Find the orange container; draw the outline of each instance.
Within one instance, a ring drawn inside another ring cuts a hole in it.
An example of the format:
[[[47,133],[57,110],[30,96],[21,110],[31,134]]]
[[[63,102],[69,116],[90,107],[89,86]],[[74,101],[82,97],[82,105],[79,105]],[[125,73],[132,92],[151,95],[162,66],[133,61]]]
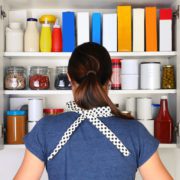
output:
[[[146,51],[157,51],[157,11],[156,7],[146,7],[145,11],[146,13]]]
[[[119,6],[117,7],[118,21],[118,51],[121,52],[127,52],[132,51],[132,19],[131,6]]]

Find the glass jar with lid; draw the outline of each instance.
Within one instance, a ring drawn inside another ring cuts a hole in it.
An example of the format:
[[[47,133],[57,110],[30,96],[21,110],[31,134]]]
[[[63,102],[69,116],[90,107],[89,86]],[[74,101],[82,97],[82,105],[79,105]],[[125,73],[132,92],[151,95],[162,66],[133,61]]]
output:
[[[29,88],[33,90],[45,90],[49,89],[50,85],[49,70],[47,66],[33,66],[33,68],[32,66],[30,70],[29,81]]]
[[[175,79],[174,66],[172,65],[165,65],[163,66],[162,75],[162,89],[175,89]]]
[[[25,68],[23,67],[13,66],[11,66],[7,68],[5,74],[5,78],[4,83],[5,89],[10,90],[22,90],[26,88],[26,81]]]
[[[27,116],[26,111],[16,110],[10,110],[12,111],[7,111],[7,143],[10,144],[23,144],[23,139],[26,134],[27,130]]]
[[[55,84],[55,88],[59,90],[67,90],[71,89],[71,85],[68,79],[67,72],[67,67],[65,66],[58,66],[57,68],[56,66],[56,71]]]

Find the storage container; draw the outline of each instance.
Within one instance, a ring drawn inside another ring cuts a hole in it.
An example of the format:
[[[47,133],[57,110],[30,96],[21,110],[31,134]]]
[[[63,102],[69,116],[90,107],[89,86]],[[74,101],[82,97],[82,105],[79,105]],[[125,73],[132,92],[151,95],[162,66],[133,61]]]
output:
[[[7,143],[10,144],[23,144],[23,137],[25,136],[26,132],[27,120],[26,111],[12,110],[11,111],[7,111]]]
[[[5,89],[12,90],[22,90],[26,88],[26,78],[25,69],[24,67],[12,66],[11,66],[6,69],[4,84],[5,82]]]

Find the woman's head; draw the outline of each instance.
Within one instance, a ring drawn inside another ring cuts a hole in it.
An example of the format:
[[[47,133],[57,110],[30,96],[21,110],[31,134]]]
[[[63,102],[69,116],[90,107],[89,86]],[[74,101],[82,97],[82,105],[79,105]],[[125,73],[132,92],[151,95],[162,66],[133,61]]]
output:
[[[68,69],[68,73],[71,80],[74,95],[74,99],[77,104],[82,108],[86,109],[90,109],[95,107],[110,106],[112,111],[115,115],[122,116],[123,118],[123,116],[118,110],[113,103],[112,103],[107,94],[108,85],[111,78],[112,72],[112,65],[110,56],[107,50],[102,46],[98,44],[90,42],[81,45],[76,48],[72,54],[69,61]]]

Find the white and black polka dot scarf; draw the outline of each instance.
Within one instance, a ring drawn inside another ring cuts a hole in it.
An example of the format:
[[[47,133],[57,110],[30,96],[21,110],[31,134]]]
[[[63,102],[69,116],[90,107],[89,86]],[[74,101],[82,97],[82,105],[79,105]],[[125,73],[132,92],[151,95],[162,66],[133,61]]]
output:
[[[85,110],[77,106],[75,102],[68,102],[67,105],[69,111],[72,111],[77,113],[80,114],[80,117],[73,123],[71,125],[64,134],[60,140],[58,144],[48,158],[48,161],[54,158],[57,154],[63,147],[68,141],[71,137],[74,132],[76,131],[79,126],[85,119],[88,120],[113,144],[124,156],[129,156],[130,154],[129,150],[128,150],[117,136],[102,122],[97,118],[100,117],[108,117],[112,116],[110,107],[102,107],[94,108],[89,110]]]

